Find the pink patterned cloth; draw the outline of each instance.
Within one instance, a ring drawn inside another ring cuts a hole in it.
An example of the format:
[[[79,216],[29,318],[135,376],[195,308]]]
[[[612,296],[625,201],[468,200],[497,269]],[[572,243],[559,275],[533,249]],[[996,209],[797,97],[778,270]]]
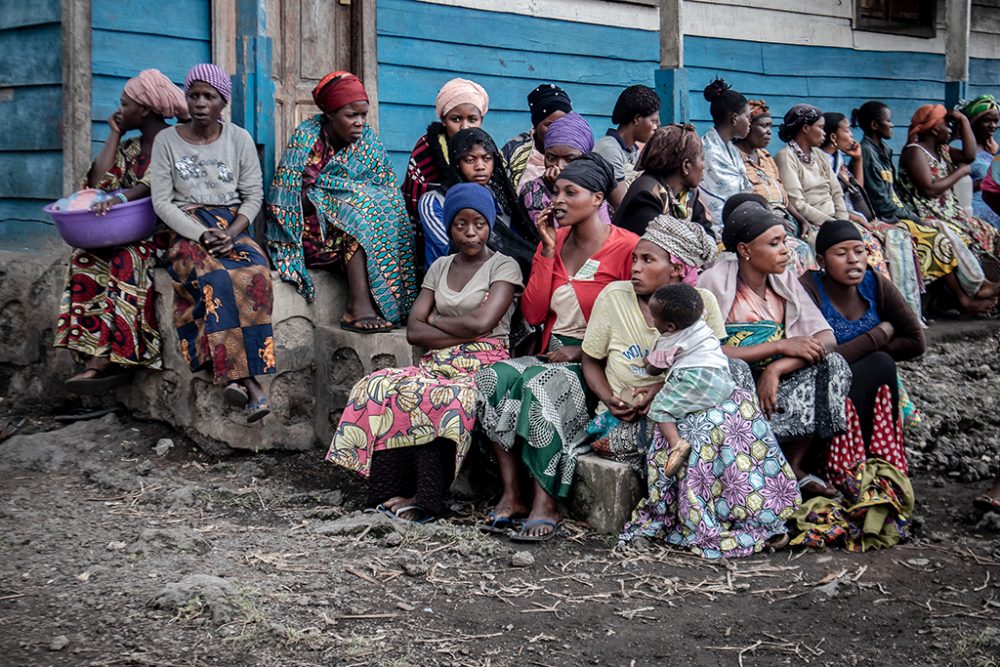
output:
[[[166,118],[174,117],[185,120],[189,118],[185,96],[177,86],[157,69],[148,69],[142,71],[135,77],[128,80],[124,86],[124,91],[126,95],[139,104],[149,108]]]

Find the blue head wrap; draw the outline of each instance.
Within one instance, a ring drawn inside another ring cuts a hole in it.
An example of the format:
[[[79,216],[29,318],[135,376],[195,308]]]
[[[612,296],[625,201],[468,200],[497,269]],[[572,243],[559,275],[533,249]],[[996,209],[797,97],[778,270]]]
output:
[[[460,183],[449,188],[446,194],[443,208],[445,225],[450,228],[453,219],[462,209],[472,209],[481,214],[487,221],[492,231],[496,216],[496,205],[494,197],[490,189],[484,186],[473,183]]]

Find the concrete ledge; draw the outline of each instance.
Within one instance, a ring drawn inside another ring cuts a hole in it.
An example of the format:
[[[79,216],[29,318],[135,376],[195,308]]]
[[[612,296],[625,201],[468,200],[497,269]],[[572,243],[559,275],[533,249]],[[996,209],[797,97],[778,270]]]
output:
[[[131,385],[119,389],[116,397],[137,414],[168,422],[205,448],[220,451],[228,448],[253,450],[276,449],[304,450],[317,446],[317,440],[328,442],[332,429],[315,430],[314,423],[325,423],[333,413],[338,415],[354,382],[373,367],[396,365],[396,355],[406,364],[411,353],[404,334],[359,335],[337,329],[347,296],[345,282],[326,272],[313,272],[318,298],[309,306],[290,284],[281,282],[276,272],[271,272],[274,295],[273,325],[278,373],[260,380],[270,396],[272,414],[254,425],[245,424],[242,410],[226,405],[208,372],[191,373],[180,352],[176,332],[172,325],[174,294],[172,282],[164,269],[155,271],[156,308],[163,344],[163,369],[159,371],[140,371]],[[358,363],[333,364],[326,348],[333,346],[340,357],[360,359]],[[323,356],[326,362],[317,376],[317,341],[325,343]],[[383,348],[397,353],[381,363]],[[407,355],[400,354],[404,345]],[[330,378],[338,380],[331,386]]]
[[[53,348],[53,342],[69,253],[55,254],[40,254],[0,251],[0,394],[10,399],[57,401],[67,396],[62,382],[73,373],[74,365],[71,354],[67,350]]]
[[[371,372],[385,368],[402,367],[414,364],[419,357],[419,352],[407,342],[405,329],[379,334],[360,334],[344,331],[338,327],[320,326],[314,332],[315,383],[314,429],[317,437],[324,443],[330,442],[352,388],[359,379]]]
[[[618,535],[639,501],[647,492],[638,476],[629,466],[602,458],[594,454],[586,454],[577,459],[575,478],[569,501],[570,514],[575,518],[587,521],[591,527],[600,532]]]

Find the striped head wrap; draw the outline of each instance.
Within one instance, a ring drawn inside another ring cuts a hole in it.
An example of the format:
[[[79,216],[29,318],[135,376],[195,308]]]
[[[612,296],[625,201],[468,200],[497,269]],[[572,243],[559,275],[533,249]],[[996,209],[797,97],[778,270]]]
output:
[[[209,63],[203,63],[194,66],[190,69],[185,78],[184,85],[185,93],[189,91],[194,82],[199,81],[209,84],[217,90],[222,97],[224,101],[228,103],[231,97],[231,81],[230,77],[222,68],[217,65]]]

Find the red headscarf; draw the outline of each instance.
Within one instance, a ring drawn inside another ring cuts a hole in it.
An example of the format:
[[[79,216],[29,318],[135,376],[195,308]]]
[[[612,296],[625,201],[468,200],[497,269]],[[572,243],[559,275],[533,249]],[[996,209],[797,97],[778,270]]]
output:
[[[331,113],[353,102],[369,100],[363,84],[357,76],[345,71],[338,71],[326,75],[312,91],[313,98],[317,106],[325,113]]]
[[[912,117],[908,133],[908,143],[913,143],[918,139],[919,135],[936,126],[947,117],[947,110],[943,105],[937,104],[927,104],[918,108]]]

